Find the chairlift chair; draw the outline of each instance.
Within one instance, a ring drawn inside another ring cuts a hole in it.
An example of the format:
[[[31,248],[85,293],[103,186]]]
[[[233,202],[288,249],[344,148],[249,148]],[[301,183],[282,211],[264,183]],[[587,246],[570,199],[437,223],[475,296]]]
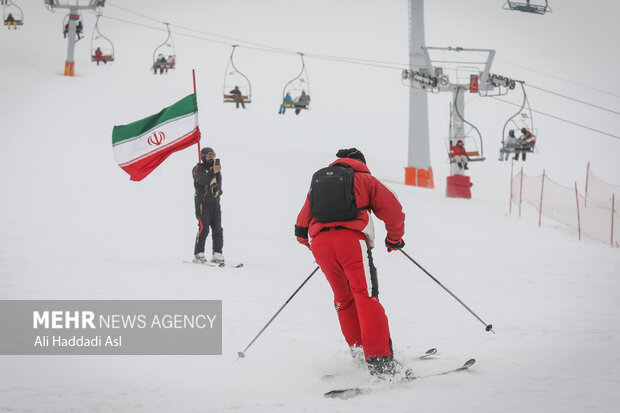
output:
[[[169,23],[165,23],[167,32],[167,37],[165,41],[154,49],[153,56],[153,61],[152,68],[155,72],[160,68],[160,74],[167,73],[169,69],[175,69],[176,63],[176,54],[174,42],[169,26]],[[162,56],[166,59],[166,63],[162,65],[157,61],[160,60],[160,56]]]
[[[241,92],[241,99],[244,105],[252,102],[251,87],[251,81],[235,66],[233,58],[237,45],[233,45],[231,54],[226,67],[223,86],[223,103],[239,103],[231,92],[237,86]]]
[[[94,62],[100,61],[105,62],[114,62],[114,46],[111,40],[102,34],[100,32],[98,26],[100,15],[98,15],[96,21],[91,39],[91,61]],[[96,53],[98,47],[102,53],[101,57],[97,58]]]
[[[548,5],[548,0],[543,0],[545,1],[539,0],[534,1],[526,0],[525,2],[521,1],[513,1],[507,0],[502,9],[509,10],[518,11],[543,15],[548,12],[551,12],[552,10]]]
[[[302,53],[298,53],[301,59],[301,71],[297,76],[286,83],[283,89],[283,96],[282,94],[284,108],[291,109],[295,109],[295,113],[299,114],[301,110],[310,110],[310,89],[309,78]],[[291,102],[284,102],[284,99],[288,93],[294,101]]]
[[[486,158],[481,151],[482,145],[479,146],[474,136],[467,135],[456,140],[462,140],[466,149],[466,152],[469,162],[477,162],[486,160]],[[449,163],[454,163],[454,160],[451,155],[450,144],[450,140],[453,140],[453,145],[457,145],[455,144],[458,143],[451,138],[447,138],[445,142],[448,155],[448,159]]]
[[[500,149],[499,160],[502,161],[508,158],[510,154],[527,153],[538,153],[538,148],[536,144],[538,140],[538,131],[534,126],[532,112],[523,82],[519,81],[523,94],[523,100],[522,104],[517,112],[507,120],[502,131],[502,146]],[[507,129],[510,123],[510,128],[514,128],[515,132],[515,137],[518,138],[521,134],[521,130],[524,128],[532,134],[533,140],[531,145],[523,145],[519,142],[513,143],[512,144],[505,138],[508,134]]]
[[[18,29],[16,28],[23,25],[24,19],[23,11],[18,5],[14,3],[10,0],[5,0],[3,6],[3,21],[5,26],[10,29],[12,25],[14,29]]]

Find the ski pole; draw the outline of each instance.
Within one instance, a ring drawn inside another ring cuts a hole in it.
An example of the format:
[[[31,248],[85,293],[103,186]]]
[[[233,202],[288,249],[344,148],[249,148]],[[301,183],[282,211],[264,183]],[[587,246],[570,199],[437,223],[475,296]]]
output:
[[[249,348],[257,339],[270,324],[283,309],[307,282],[320,268],[318,265],[314,270],[303,282],[288,299],[273,316],[259,332],[256,336],[247,346],[243,351],[239,351],[237,360],[245,357],[245,353]]]
[[[418,267],[446,291],[454,298],[484,325],[485,325],[485,330],[495,333],[492,329],[492,325],[485,322],[475,313],[462,301],[454,294],[448,289],[438,280],[419,264],[404,251],[401,249],[398,250],[401,252]]]

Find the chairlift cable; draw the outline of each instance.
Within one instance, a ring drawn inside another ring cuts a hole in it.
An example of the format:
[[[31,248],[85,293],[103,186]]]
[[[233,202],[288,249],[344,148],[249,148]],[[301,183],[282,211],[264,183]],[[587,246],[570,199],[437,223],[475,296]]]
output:
[[[324,60],[328,60],[384,68],[401,71],[403,67],[407,67],[408,64],[375,60],[343,57],[315,54],[305,54],[307,57]],[[241,43],[255,45],[255,47],[238,44],[239,47],[268,52],[287,54],[298,54],[297,51],[290,50],[234,38],[220,35],[170,23],[170,26],[177,28],[226,39],[233,40],[237,43]],[[228,42],[207,38],[177,31],[172,31],[172,33],[183,36],[220,44],[232,45]],[[141,23],[134,22],[116,17],[102,16],[103,17],[119,21],[125,23],[152,29],[159,30],[158,28]],[[123,7],[108,3],[118,8],[159,23],[166,24],[165,22],[150,17],[130,10]]]
[[[528,83],[528,86],[551,94],[571,100],[580,103],[599,109],[610,112],[615,114],[620,115],[620,112],[616,111],[600,106],[587,102],[568,96],[539,87]]]
[[[402,67],[407,67],[410,65],[399,63],[368,59],[353,58],[307,53],[306,57],[317,59],[389,69],[402,71]],[[171,24],[174,27],[207,35],[235,41],[235,42],[247,44],[255,46],[238,45],[236,46],[260,51],[287,54],[297,54],[298,52],[258,43],[243,40],[214,33],[199,30],[189,27]],[[568,82],[573,84],[617,97],[620,96],[603,90],[594,88],[580,83],[565,79],[520,65],[498,59],[494,60],[525,69],[540,74]],[[562,97],[602,110],[612,113],[620,115],[620,112],[596,105],[538,87],[528,84],[531,87]],[[143,14],[112,3],[108,2],[109,5],[152,21],[168,25],[167,23]],[[227,42],[174,31],[175,34],[183,36],[216,43],[231,45]],[[122,22],[152,29],[157,29],[155,27],[114,17],[102,16]],[[167,28],[169,36],[171,32],[168,26]]]
[[[586,126],[582,124],[565,119],[561,118],[557,116],[533,109],[531,109],[532,112],[540,114],[558,120],[586,129],[602,134],[615,138],[620,139],[620,136]],[[515,106],[520,106],[514,103],[503,100],[495,96],[489,96],[501,102]]]
[[[513,63],[496,58],[495,61],[517,67],[536,73],[549,77],[567,82],[579,86],[589,89],[593,90],[616,97],[620,98],[620,95],[612,93],[608,91],[596,88],[567,79],[559,77],[555,74],[550,74],[523,66],[518,64]]]

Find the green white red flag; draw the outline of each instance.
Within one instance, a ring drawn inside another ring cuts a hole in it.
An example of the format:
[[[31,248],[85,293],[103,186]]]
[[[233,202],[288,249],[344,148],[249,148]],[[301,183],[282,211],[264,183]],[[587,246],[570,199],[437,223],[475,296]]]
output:
[[[198,116],[196,94],[190,94],[174,104],[162,110],[158,113],[129,124],[114,126],[112,140],[115,158],[120,167],[130,175],[130,179],[134,181],[140,181],[150,173],[174,152],[184,149],[200,141],[200,131],[198,125]]]

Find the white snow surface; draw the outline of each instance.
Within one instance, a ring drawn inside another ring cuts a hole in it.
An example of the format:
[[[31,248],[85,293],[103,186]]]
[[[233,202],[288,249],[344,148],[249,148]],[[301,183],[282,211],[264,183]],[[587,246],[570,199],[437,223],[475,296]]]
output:
[[[298,116],[277,114],[283,85],[300,71],[298,57],[239,47],[235,63],[253,82],[253,103],[245,111],[221,104],[223,74],[231,48],[227,45],[176,35],[177,69],[164,77],[148,72],[153,49],[166,38],[164,32],[108,19],[100,20],[100,30],[115,42],[117,62],[100,68],[89,62],[90,35],[95,16],[84,14],[86,39],[76,44],[76,77],[61,77],[67,45],[61,34],[63,12],[49,13],[40,1],[21,1],[26,23],[19,31],[0,29],[0,111],[2,148],[0,155],[0,299],[214,299],[223,301],[223,354],[219,356],[1,356],[0,361],[0,412],[362,412],[366,411],[483,412],[611,412],[620,404],[620,257],[618,249],[590,239],[578,241],[576,231],[545,218],[538,229],[536,213],[524,205],[523,217],[508,216],[510,164],[496,161],[502,126],[517,109],[494,100],[466,96],[466,115],[484,134],[487,162],[471,164],[472,200],[445,198],[447,167],[445,152],[450,96],[429,95],[431,150],[436,190],[403,186],[407,147],[408,90],[395,70],[307,58],[313,109]],[[372,385],[372,379],[351,360],[334,312],[331,291],[321,272],[315,275],[238,362],[237,355],[316,266],[309,251],[294,240],[293,226],[313,172],[334,160],[337,149],[355,146],[364,152],[371,171],[397,193],[406,214],[405,250],[495,328],[494,335],[401,254],[385,252],[383,224],[376,220],[378,247],[374,250],[382,301],[388,315],[396,357],[422,375],[457,366],[472,356],[478,361],[471,371],[427,379],[345,401],[323,398],[323,393],[334,388]],[[426,41],[430,45],[497,49],[495,72],[619,111],[620,91],[616,77],[619,3],[605,0],[583,11],[584,1],[553,2],[554,12],[543,17],[501,10],[501,2],[452,0],[426,3]],[[407,2],[331,1],[134,1],[121,5],[162,21],[296,51],[408,63]],[[142,182],[131,182],[113,160],[111,127],[147,117],[192,92],[191,69],[195,67],[203,146],[213,146],[222,161],[224,194],[222,200],[226,258],[245,262],[244,269],[221,269],[183,264],[191,257],[196,228],[190,172],[196,161],[195,148],[176,153]],[[583,184],[587,161],[601,179],[620,185],[619,140],[538,115],[539,152],[520,164],[530,176],[543,172],[564,185]],[[532,90],[533,108],[617,134],[617,116]],[[103,14],[154,26],[158,25],[116,8],[112,2]],[[431,347],[440,349],[435,360],[419,361],[413,357]],[[321,375],[344,371],[342,376],[327,382]],[[521,102],[516,91],[505,99]]]

